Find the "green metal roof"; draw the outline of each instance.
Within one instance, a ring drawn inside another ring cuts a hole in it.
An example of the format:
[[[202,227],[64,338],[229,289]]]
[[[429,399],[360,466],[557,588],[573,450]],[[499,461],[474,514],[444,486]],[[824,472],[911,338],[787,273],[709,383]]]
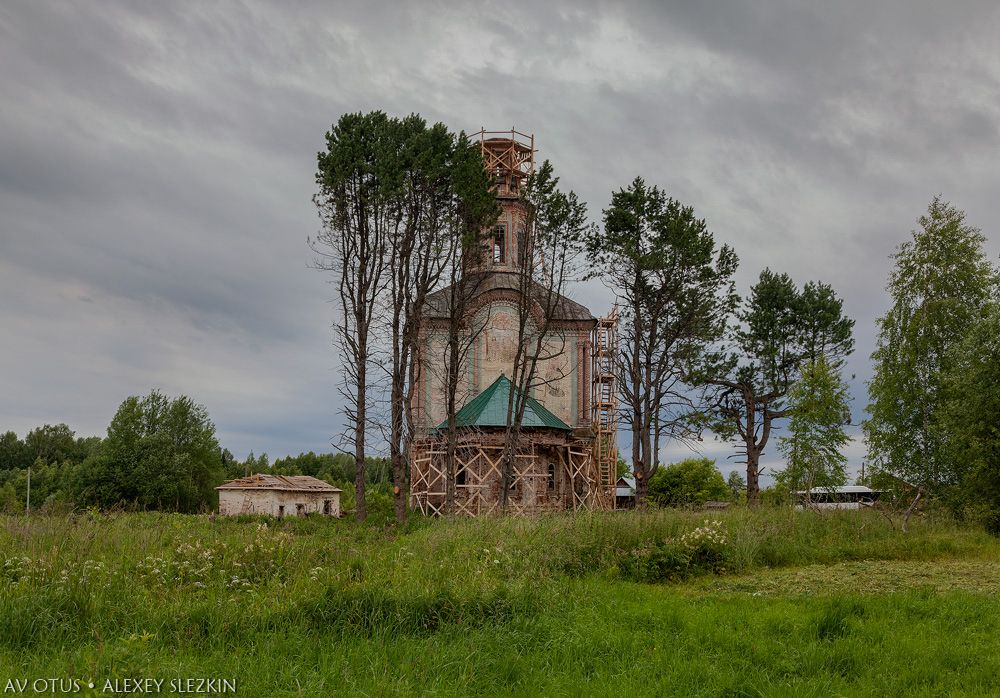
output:
[[[456,415],[457,425],[461,427],[506,427],[508,402],[512,386],[506,375],[501,375],[487,388],[461,408]],[[533,427],[551,428],[569,431],[573,429],[547,409],[535,399],[528,395],[522,421],[522,428]],[[439,430],[447,428],[447,419],[436,428]]]

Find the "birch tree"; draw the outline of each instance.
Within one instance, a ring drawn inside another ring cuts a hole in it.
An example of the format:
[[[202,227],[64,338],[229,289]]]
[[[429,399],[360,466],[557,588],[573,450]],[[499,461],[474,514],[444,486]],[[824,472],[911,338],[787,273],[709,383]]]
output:
[[[942,377],[951,369],[951,352],[997,292],[997,271],[983,252],[985,238],[979,230],[966,223],[964,213],[939,197],[934,197],[910,239],[899,246],[893,256],[895,265],[887,283],[892,305],[878,322],[879,332],[876,349],[871,356],[876,368],[868,387],[870,402],[868,406],[869,419],[864,423],[869,461],[874,469],[898,477],[929,494],[942,494],[958,483],[958,473],[948,455],[946,431],[941,429],[939,421],[942,405]]]
[[[944,401],[940,421],[944,433],[948,435],[948,455],[961,486],[960,495],[954,500],[959,513],[981,521],[995,535],[1000,535],[1000,306],[999,296],[995,303],[978,318],[964,338],[949,352],[949,365],[943,380]]]

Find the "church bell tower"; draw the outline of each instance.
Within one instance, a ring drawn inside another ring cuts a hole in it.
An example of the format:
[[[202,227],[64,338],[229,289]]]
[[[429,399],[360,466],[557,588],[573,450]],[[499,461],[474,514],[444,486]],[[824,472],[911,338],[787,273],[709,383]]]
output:
[[[479,140],[485,168],[494,178],[495,194],[502,209],[501,215],[487,239],[488,247],[484,266],[488,269],[498,271],[513,271],[519,268],[526,241],[526,209],[520,197],[525,180],[534,172],[535,136],[513,130],[500,132],[483,129],[479,133]]]

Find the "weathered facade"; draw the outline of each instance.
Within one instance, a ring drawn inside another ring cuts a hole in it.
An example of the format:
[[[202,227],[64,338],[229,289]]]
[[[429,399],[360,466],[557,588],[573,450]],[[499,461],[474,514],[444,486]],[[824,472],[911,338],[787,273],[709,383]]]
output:
[[[257,474],[227,482],[215,489],[219,492],[219,515],[262,514],[278,517],[291,516],[302,516],[312,513],[330,516],[340,516],[340,495],[343,491],[311,476],[293,476]]]
[[[516,132],[482,133],[480,142],[486,167],[496,178],[496,196],[503,212],[490,233],[484,263],[466,273],[474,276],[472,296],[464,308],[463,326],[470,342],[458,395],[459,448],[456,457],[455,484],[457,513],[476,516],[499,510],[501,496],[501,457],[506,427],[506,409],[518,337],[524,280],[520,262],[526,241],[527,211],[519,190],[534,166],[534,137]],[[558,296],[546,330],[545,358],[538,362],[536,382],[529,399],[508,500],[509,510],[514,513],[613,506],[616,427],[616,410],[609,410],[601,401],[614,399],[612,392],[595,387],[613,380],[608,341],[614,328],[571,299]],[[410,453],[412,505],[427,514],[443,513],[447,487],[443,425],[447,418],[445,360],[450,319],[450,289],[443,289],[428,297],[424,310],[424,330],[418,360],[419,371],[412,404],[416,436]],[[532,307],[527,314],[528,325],[536,328],[541,321],[541,307]]]

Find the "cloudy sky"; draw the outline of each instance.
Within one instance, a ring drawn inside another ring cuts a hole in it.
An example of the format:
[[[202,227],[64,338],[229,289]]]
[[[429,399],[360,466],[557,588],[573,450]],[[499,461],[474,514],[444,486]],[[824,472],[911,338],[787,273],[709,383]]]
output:
[[[876,318],[884,311],[888,256],[937,192],[954,202],[987,234],[991,258],[1000,252],[996,221],[1000,220],[1000,12],[994,2],[871,2],[805,3],[791,1],[602,3],[384,3],[65,3],[25,0],[0,4],[0,428],[23,432],[42,423],[68,422],[79,434],[102,434],[122,398],[156,389],[189,395],[208,407],[224,444],[238,455],[325,450],[340,428],[335,384],[337,360],[331,345],[332,289],[310,263],[306,239],[318,226],[313,204],[315,158],[327,129],[343,112],[380,109],[399,115],[415,112],[459,130],[516,128],[536,134],[541,157],[552,159],[565,185],[581,194],[596,221],[611,192],[639,174],[691,205],[741,257],[740,291],[766,266],[835,285],[857,323],[858,350],[851,363],[857,419],[862,413]],[[597,313],[607,310],[607,294],[598,286],[577,288],[575,295]],[[859,464],[864,448],[854,445],[851,456]],[[709,446],[724,459],[729,447]]]

